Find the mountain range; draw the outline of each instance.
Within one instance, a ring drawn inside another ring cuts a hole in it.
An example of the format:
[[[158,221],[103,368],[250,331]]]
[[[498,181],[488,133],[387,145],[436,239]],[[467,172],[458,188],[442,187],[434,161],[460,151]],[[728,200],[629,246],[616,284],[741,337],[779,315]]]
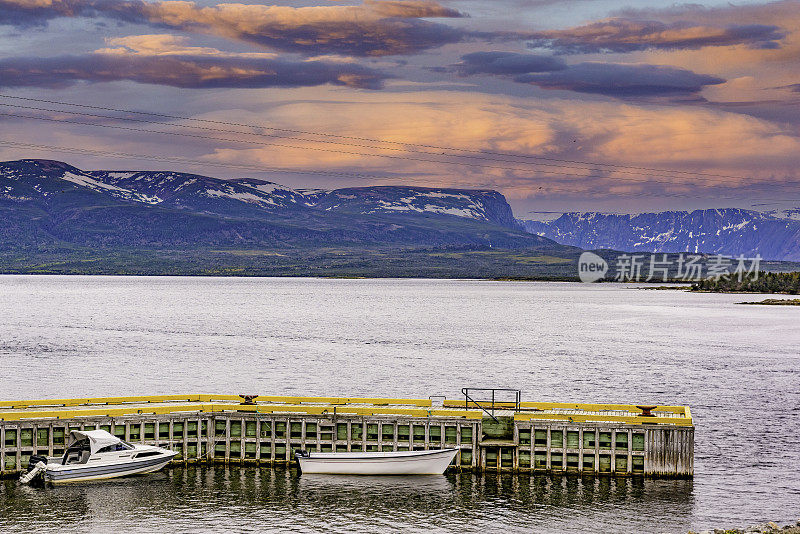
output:
[[[754,257],[758,254],[769,260],[800,261],[800,209],[773,210],[766,212],[742,209],[729,208],[688,211],[672,211],[632,214],[613,214],[594,212],[574,212],[550,215],[542,220],[519,221],[527,231],[566,244],[586,249],[609,249],[636,252],[702,253]]]
[[[73,245],[99,248],[272,247],[369,246],[383,245],[425,247],[498,247],[508,249],[569,250],[551,240],[523,231],[504,197],[496,191],[396,186],[355,187],[331,190],[297,190],[264,180],[248,178],[226,180],[189,173],[144,171],[85,171],[59,161],[28,159],[0,163],[0,212],[4,223],[0,228],[0,249],[49,248]]]
[[[730,209],[637,214],[565,213],[541,221],[517,221],[504,196],[497,191],[403,186],[352,187],[329,190],[292,188],[256,178],[223,179],[173,171],[88,171],[54,160],[26,159],[0,163],[0,272],[40,272],[158,274],[243,274],[276,275],[573,278],[581,249],[609,249],[601,254],[610,262],[622,251],[719,253],[729,255],[761,256],[773,260],[800,260],[800,210],[764,212]]]

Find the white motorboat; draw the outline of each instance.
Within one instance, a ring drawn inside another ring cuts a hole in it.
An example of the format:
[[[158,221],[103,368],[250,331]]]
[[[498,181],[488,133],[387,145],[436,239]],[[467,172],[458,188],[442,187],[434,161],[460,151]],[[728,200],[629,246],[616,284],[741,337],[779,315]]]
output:
[[[74,429],[70,433],[65,454],[61,457],[51,457],[33,456],[26,474],[21,477],[21,482],[26,483],[34,479],[41,474],[47,482],[55,483],[78,482],[113,478],[130,475],[154,472],[162,468],[178,454],[176,452],[150,445],[132,445],[103,430],[80,431]]]
[[[299,451],[294,454],[300,465],[301,473],[316,474],[384,475],[442,475],[457,453],[457,449],[441,449],[439,450],[384,452],[313,452]]]

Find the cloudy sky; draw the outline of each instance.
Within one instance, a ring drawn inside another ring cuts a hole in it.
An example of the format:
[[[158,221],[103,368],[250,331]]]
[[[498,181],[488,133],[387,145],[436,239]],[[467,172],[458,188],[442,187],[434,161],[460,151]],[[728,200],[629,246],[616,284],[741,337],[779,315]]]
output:
[[[676,3],[659,0],[284,0],[277,3],[217,3],[212,0],[0,0],[0,158],[49,157],[90,169],[173,169],[226,177],[257,176],[297,187],[329,188],[373,184],[406,184],[496,189],[506,194],[521,219],[530,211],[592,210],[623,211],[800,203],[800,0]]]

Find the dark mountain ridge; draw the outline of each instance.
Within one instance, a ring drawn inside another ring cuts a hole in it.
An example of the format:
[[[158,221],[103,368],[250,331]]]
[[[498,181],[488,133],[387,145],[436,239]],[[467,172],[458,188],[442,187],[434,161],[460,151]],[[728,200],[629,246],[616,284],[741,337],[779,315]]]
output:
[[[82,246],[97,247],[315,247],[330,245],[444,247],[458,246],[521,249],[568,249],[549,240],[522,231],[503,196],[494,191],[398,186],[375,186],[304,192],[264,180],[248,178],[226,180],[195,174],[166,171],[85,171],[60,161],[27,159],[0,163],[0,214],[5,223],[0,231],[0,249]]]

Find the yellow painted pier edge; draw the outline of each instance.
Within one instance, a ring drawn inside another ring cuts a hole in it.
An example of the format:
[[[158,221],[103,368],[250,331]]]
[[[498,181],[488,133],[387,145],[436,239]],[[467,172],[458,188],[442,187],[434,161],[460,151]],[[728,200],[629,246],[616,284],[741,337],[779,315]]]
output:
[[[497,422],[475,405],[465,406],[464,400],[447,400],[434,406],[430,399],[412,399],[288,396],[258,396],[256,404],[243,404],[239,395],[169,395],[0,401],[0,476],[16,474],[27,466],[27,458],[34,454],[58,455],[63,449],[63,442],[70,429],[104,428],[127,440],[164,446],[180,451],[175,462],[231,462],[277,464],[293,462],[292,451],[300,448],[320,451],[381,450],[419,450],[453,447],[459,450],[452,467],[457,469],[564,474],[586,474],[620,476],[693,477],[694,424],[688,406],[657,406],[648,417],[636,405],[522,402],[516,412],[512,403],[495,403]]]

